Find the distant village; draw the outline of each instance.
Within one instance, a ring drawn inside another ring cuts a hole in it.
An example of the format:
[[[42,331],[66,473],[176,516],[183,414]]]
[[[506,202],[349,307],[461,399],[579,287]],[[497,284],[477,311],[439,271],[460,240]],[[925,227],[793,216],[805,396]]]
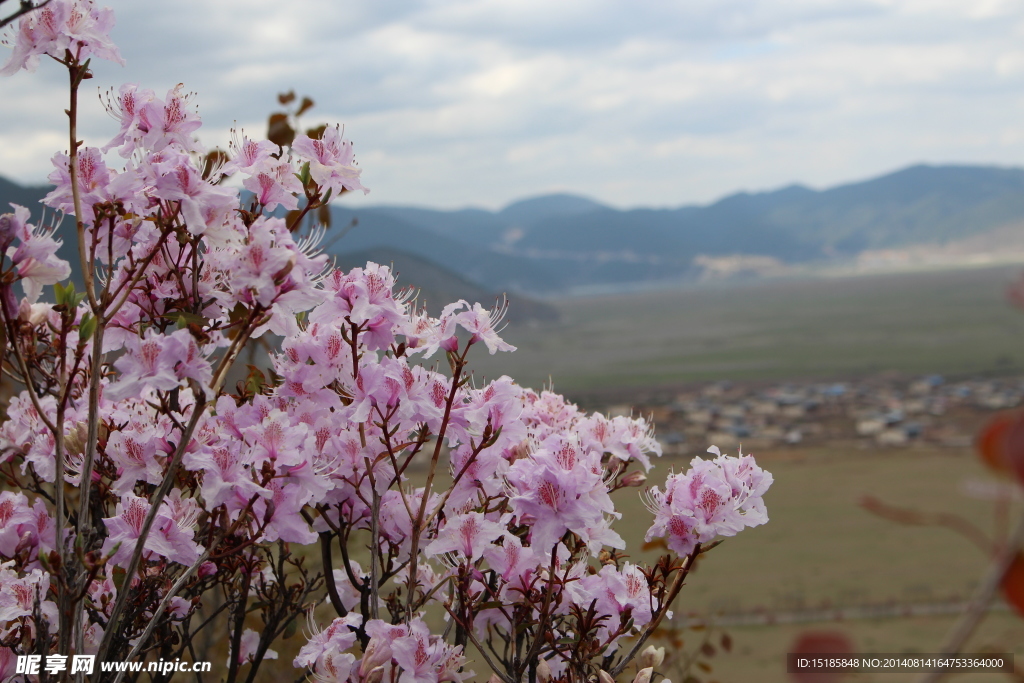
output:
[[[758,387],[721,382],[678,393],[672,400],[655,404],[615,405],[607,407],[608,414],[639,414],[653,418],[657,435],[666,455],[694,455],[703,453],[711,443],[729,451],[741,445],[746,453],[770,449],[833,445],[868,448],[904,448],[919,445],[959,448],[971,446],[977,431],[994,412],[1019,406],[1024,398],[1024,378],[980,379],[953,382],[936,375],[908,380],[875,379],[837,383],[785,383]]]

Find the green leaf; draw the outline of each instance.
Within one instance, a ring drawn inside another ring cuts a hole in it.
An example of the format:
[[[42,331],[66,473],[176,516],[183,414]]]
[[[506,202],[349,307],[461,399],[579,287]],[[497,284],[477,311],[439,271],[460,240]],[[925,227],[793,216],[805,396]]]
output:
[[[92,338],[97,328],[97,319],[88,312],[83,314],[82,320],[79,326],[79,343],[83,344]]]
[[[180,329],[190,324],[205,326],[211,321],[204,316],[188,311],[174,311],[176,312],[165,313],[161,317],[169,320],[173,320],[178,324]]]
[[[247,391],[253,394],[260,394],[267,383],[265,374],[257,367],[252,365],[247,365],[249,372],[246,382],[246,387]]]
[[[296,634],[298,629],[298,619],[292,619],[286,626],[283,632],[282,637],[284,639],[288,639]]]
[[[319,221],[325,228],[329,228],[331,224],[331,212],[329,206],[325,203],[318,208],[318,217]]]

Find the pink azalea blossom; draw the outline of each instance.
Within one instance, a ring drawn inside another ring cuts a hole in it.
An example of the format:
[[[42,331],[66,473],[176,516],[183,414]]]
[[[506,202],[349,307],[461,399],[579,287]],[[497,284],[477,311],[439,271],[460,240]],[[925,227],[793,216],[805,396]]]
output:
[[[741,459],[721,455],[715,446],[708,449],[719,456],[713,461],[694,458],[691,462],[691,469],[684,474],[670,474],[663,492],[656,486],[648,492],[648,507],[655,515],[654,523],[647,532],[646,540],[663,537],[670,549],[682,555],[692,552],[697,543],[706,543],[718,536],[733,536],[745,527],[761,525],[767,521],[762,495],[772,483],[771,475],[758,468],[749,455]]]
[[[182,93],[182,83],[168,91],[164,100],[153,98],[143,104],[138,120],[148,123],[148,130],[140,131],[143,135],[143,143],[147,149],[158,152],[173,143],[183,151],[202,151],[192,135],[202,124],[198,114],[191,105],[192,93]]]
[[[49,594],[50,575],[36,568],[20,577],[14,567],[14,561],[0,563],[0,624],[33,614],[36,600],[39,600],[43,617],[52,624],[57,624],[57,609],[55,603],[46,599]]]
[[[295,195],[302,192],[302,184],[295,175],[293,168],[290,163],[269,158],[256,164],[252,172],[243,182],[243,187],[253,193],[257,202],[263,205],[267,211],[273,211],[279,206],[289,210],[298,208],[298,200]]]
[[[77,156],[78,164],[77,181],[83,207],[89,208],[94,204],[104,200],[103,194],[113,175],[102,159],[100,150],[93,147],[82,147]],[[51,173],[48,179],[55,187],[43,200],[46,205],[70,215],[75,214],[71,185],[70,158],[61,152],[53,156],[52,162],[56,170]],[[92,210],[83,210],[82,221],[91,224],[95,218]]]
[[[473,562],[482,556],[490,542],[502,536],[506,529],[503,524],[489,520],[481,512],[467,512],[447,520],[435,539],[423,549],[427,556],[439,555],[445,553],[458,553],[469,562]]]
[[[475,303],[471,309],[459,314],[456,321],[472,335],[469,343],[484,342],[491,355],[499,351],[515,351],[515,347],[503,341],[494,328],[502,320],[508,305],[490,310],[485,309],[481,304]]]
[[[12,54],[5,65],[0,70],[0,75],[10,75],[23,68],[31,72],[37,68],[40,56],[49,55],[59,60],[64,60],[66,50],[82,63],[92,56],[125,65],[116,46],[110,41],[109,34],[114,25],[113,11],[108,8],[97,8],[92,0],[53,0],[38,10],[24,15],[19,21]]]
[[[466,659],[462,654],[462,647],[445,644],[439,637],[431,635],[428,627],[418,617],[410,622],[408,635],[394,639],[390,645],[394,661],[403,669],[398,683],[440,683],[444,681],[453,681],[460,683],[464,677],[472,676],[472,672],[459,672]]]
[[[209,361],[202,355],[188,329],[181,329],[169,334],[162,334],[150,327],[142,339],[132,338],[125,343],[126,353],[113,364],[122,373],[120,379],[106,388],[105,393],[110,400],[117,400],[135,394],[145,387],[157,390],[168,391],[179,386],[184,379],[192,378],[202,385],[208,383],[213,376]]]
[[[7,557],[13,557],[18,546],[22,544],[23,533],[29,532],[31,537],[29,527],[35,519],[33,511],[29,505],[28,500],[21,492],[3,491],[0,495],[0,556]]]
[[[256,166],[271,159],[271,154],[277,154],[281,151],[279,146],[267,140],[252,140],[243,134],[240,141],[237,130],[231,129],[231,141],[229,145],[230,155],[230,161],[221,169],[221,173],[232,174],[239,171],[251,173]]]
[[[260,633],[252,629],[246,628],[243,632],[240,641],[239,651],[235,660],[240,664],[246,664],[251,662],[257,651],[261,635]],[[276,651],[268,648],[263,655],[263,659],[277,659],[279,655]],[[230,653],[226,665],[230,666],[231,658]]]
[[[305,135],[297,136],[292,145],[292,151],[301,158],[309,161],[311,178],[325,191],[331,189],[336,196],[344,190],[354,191],[361,190],[366,194],[370,191],[362,185],[359,179],[361,172],[355,162],[352,143],[344,137],[339,126],[327,127],[321,139],[312,139]]]
[[[186,516],[176,515],[166,500],[162,506],[145,541],[144,547],[147,551],[187,566],[192,564],[202,553],[193,539],[194,533],[192,527],[194,520]],[[151,506],[146,500],[131,494],[127,494],[118,502],[115,516],[103,519],[109,535],[104,542],[102,550],[105,554],[113,553],[110,561],[117,565],[126,566],[138,541],[144,520]],[[189,512],[186,507],[182,512]]]
[[[332,674],[337,675],[344,661],[348,662],[349,670],[356,658],[350,654],[351,660],[336,658],[339,654],[343,653],[355,644],[356,636],[355,629],[359,627],[362,621],[361,614],[351,613],[345,617],[336,618],[329,626],[321,630],[314,621],[311,611],[309,615],[310,637],[293,661],[293,665],[298,668],[312,668],[319,673],[325,659],[334,655],[328,668]]]
[[[112,92],[108,94],[105,106],[108,114],[120,124],[120,130],[111,141],[101,148],[104,153],[115,147],[122,147],[119,151],[122,157],[128,158],[136,147],[136,131],[143,134],[149,131],[149,123],[142,118],[145,105],[155,99],[155,93],[149,89],[139,89],[138,85],[128,83],[121,86],[115,97]]]
[[[38,299],[44,285],[49,285],[65,280],[70,274],[70,266],[68,262],[56,256],[56,252],[63,243],[53,239],[54,229],[38,228],[28,223],[29,211],[24,207],[12,204],[15,213],[0,215],[0,225],[4,233],[11,234],[21,243],[17,246],[9,246],[6,251],[23,285],[28,302],[33,303]]]

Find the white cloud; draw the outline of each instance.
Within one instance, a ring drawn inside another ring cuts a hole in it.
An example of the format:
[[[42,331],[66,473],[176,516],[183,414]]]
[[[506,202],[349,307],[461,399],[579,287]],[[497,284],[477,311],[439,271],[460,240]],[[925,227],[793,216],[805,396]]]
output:
[[[437,0],[339,3],[331,0],[183,0],[175,4],[108,0],[120,17],[115,34],[129,67],[98,64],[96,83],[110,86],[129,79],[160,91],[181,82],[197,92],[206,144],[222,144],[233,121],[259,132],[278,92],[291,88],[318,101],[307,121],[342,121],[355,144],[374,202],[497,206],[516,198],[555,189],[578,191],[618,205],[670,205],[709,200],[741,188],[762,190],[796,181],[818,186],[860,178],[924,160],[1016,164],[1024,162],[1024,9],[1019,2],[939,0],[695,0],[683,4],[652,0]],[[21,74],[0,83],[0,174],[24,181],[41,181],[49,171],[49,145],[61,144],[63,82],[55,64],[43,64],[36,75]],[[88,97],[82,132],[92,144],[106,142],[114,126]]]

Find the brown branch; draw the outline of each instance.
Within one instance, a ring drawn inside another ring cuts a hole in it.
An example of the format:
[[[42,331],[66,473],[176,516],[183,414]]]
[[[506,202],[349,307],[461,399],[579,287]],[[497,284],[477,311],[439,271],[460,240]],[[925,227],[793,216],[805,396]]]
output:
[[[979,585],[967,609],[950,632],[945,643],[940,651],[943,655],[952,655],[960,652],[985,615],[994,596],[1007,572],[1019,553],[1024,540],[1024,517],[1022,517],[1010,538],[990,565],[987,575]],[[925,675],[919,683],[936,683],[948,672],[937,669]]]
[[[938,526],[947,528],[960,534],[976,545],[986,554],[995,554],[996,546],[983,531],[968,520],[958,515],[947,513],[928,513],[906,508],[889,505],[872,496],[863,496],[859,502],[860,506],[869,512],[884,519],[905,525],[914,526]]]
[[[0,19],[0,28],[4,27],[18,19],[22,16],[45,6],[52,0],[45,0],[41,3],[37,5],[33,4],[30,0],[21,0],[19,9],[12,14],[4,18]],[[1,4],[5,0],[0,0]]]

